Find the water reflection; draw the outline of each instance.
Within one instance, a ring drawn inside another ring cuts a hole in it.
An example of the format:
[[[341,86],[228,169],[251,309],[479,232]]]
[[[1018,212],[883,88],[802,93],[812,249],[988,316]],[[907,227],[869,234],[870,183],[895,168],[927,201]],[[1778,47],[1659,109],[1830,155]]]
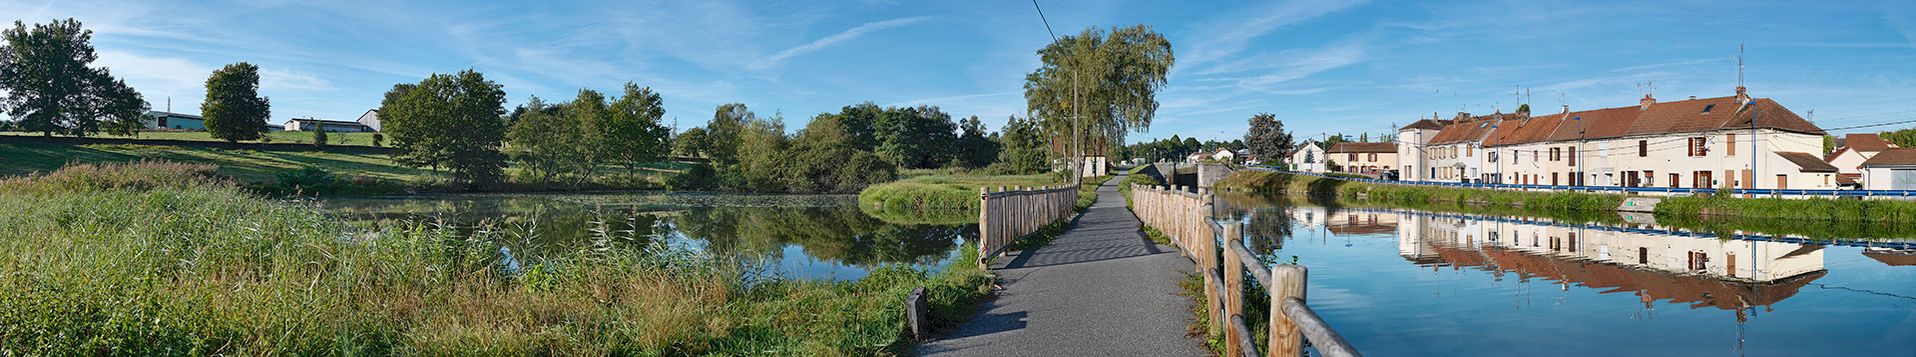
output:
[[[854,198],[841,196],[819,197],[720,197],[666,198],[647,196],[467,196],[430,199],[345,199],[328,201],[325,205],[347,217],[372,227],[407,225],[422,221],[470,230],[478,226],[499,227],[513,237],[500,248],[514,257],[512,262],[536,262],[542,257],[617,244],[641,244],[664,243],[747,260],[770,261],[777,275],[796,278],[857,279],[873,268],[900,264],[933,269],[952,257],[957,244],[976,235],[976,230],[963,226],[889,224],[859,212]]]
[[[1583,220],[1477,215],[1381,207],[1327,207],[1278,199],[1219,197],[1217,216],[1245,223],[1248,242],[1267,241],[1266,261],[1297,260],[1310,268],[1310,304],[1353,343],[1375,355],[1566,355],[1728,354],[1843,355],[1904,354],[1916,349],[1916,267],[1916,251],[1908,240],[1761,235],[1730,228],[1709,232],[1659,226],[1653,217],[1617,217]]]

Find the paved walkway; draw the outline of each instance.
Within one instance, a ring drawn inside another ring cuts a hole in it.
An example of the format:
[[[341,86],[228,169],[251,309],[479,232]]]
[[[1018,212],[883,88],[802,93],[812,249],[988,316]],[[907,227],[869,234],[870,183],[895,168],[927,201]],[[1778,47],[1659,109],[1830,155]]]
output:
[[[998,258],[994,270],[1000,277],[1002,289],[996,299],[985,303],[978,315],[955,330],[915,348],[919,355],[989,356],[1195,356],[1208,354],[1195,339],[1186,337],[1186,327],[1193,321],[1189,300],[1178,295],[1178,283],[1192,267],[1191,260],[1181,257],[1174,248],[1152,243],[1140,230],[1140,221],[1124,206],[1124,199],[1116,189],[1125,176],[1119,176],[1099,186],[1097,202],[1081,216],[1074,226],[1048,245]]]

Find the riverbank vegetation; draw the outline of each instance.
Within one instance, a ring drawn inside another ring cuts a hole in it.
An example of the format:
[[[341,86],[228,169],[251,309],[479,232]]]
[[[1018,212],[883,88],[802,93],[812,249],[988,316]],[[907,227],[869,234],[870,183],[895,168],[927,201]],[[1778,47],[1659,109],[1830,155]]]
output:
[[[1216,183],[1217,189],[1270,193],[1295,193],[1314,198],[1330,197],[1384,203],[1398,203],[1421,204],[1444,203],[1459,205],[1521,207],[1527,210],[1604,212],[1613,211],[1622,203],[1623,195],[1565,192],[1533,192],[1383,184],[1349,181],[1275,172],[1247,170],[1234,173]]]
[[[742,355],[751,354],[860,355],[902,353],[905,344],[902,300],[914,287],[927,287],[935,324],[950,325],[969,315],[972,304],[988,294],[992,278],[975,268],[975,248],[960,248],[966,255],[936,273],[900,267],[880,268],[861,280],[846,282],[744,278],[758,266],[657,245],[611,228],[574,252],[516,265],[497,248],[500,241],[527,239],[511,225],[460,229],[423,222],[384,230],[349,226],[306,204],[257,198],[218,176],[208,165],[146,163],[72,166],[46,175],[0,181],[0,250],[10,252],[0,258],[0,313],[0,349],[27,354],[85,351],[118,354],[326,354],[344,351],[374,354],[428,354],[467,353],[583,355]]]

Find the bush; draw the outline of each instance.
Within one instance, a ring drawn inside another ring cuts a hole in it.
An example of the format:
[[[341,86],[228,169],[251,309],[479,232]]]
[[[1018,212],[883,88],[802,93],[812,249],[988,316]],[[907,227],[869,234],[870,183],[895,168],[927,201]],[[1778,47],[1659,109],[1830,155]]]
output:
[[[689,191],[696,191],[711,190],[717,187],[716,182],[716,173],[709,163],[697,163],[685,170],[671,176],[666,181],[666,186],[672,190]]]

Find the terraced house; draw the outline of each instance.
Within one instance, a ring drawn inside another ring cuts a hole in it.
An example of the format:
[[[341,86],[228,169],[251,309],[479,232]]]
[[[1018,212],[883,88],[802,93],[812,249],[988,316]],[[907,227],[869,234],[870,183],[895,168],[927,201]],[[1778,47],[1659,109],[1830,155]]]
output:
[[[1825,162],[1820,154],[1824,131],[1771,99],[1750,97],[1740,86],[1733,96],[1660,102],[1648,94],[1637,105],[1571,112],[1567,105],[1558,113],[1542,115],[1523,113],[1476,116],[1460,114],[1419,148],[1424,154],[1405,166],[1423,169],[1426,181],[1639,187],[1835,189],[1837,168]],[[1402,132],[1421,130],[1407,127]]]
[[[1332,168],[1340,172],[1376,175],[1395,168],[1398,161],[1397,144],[1389,142],[1339,142],[1327,150],[1328,160],[1331,164]]]

